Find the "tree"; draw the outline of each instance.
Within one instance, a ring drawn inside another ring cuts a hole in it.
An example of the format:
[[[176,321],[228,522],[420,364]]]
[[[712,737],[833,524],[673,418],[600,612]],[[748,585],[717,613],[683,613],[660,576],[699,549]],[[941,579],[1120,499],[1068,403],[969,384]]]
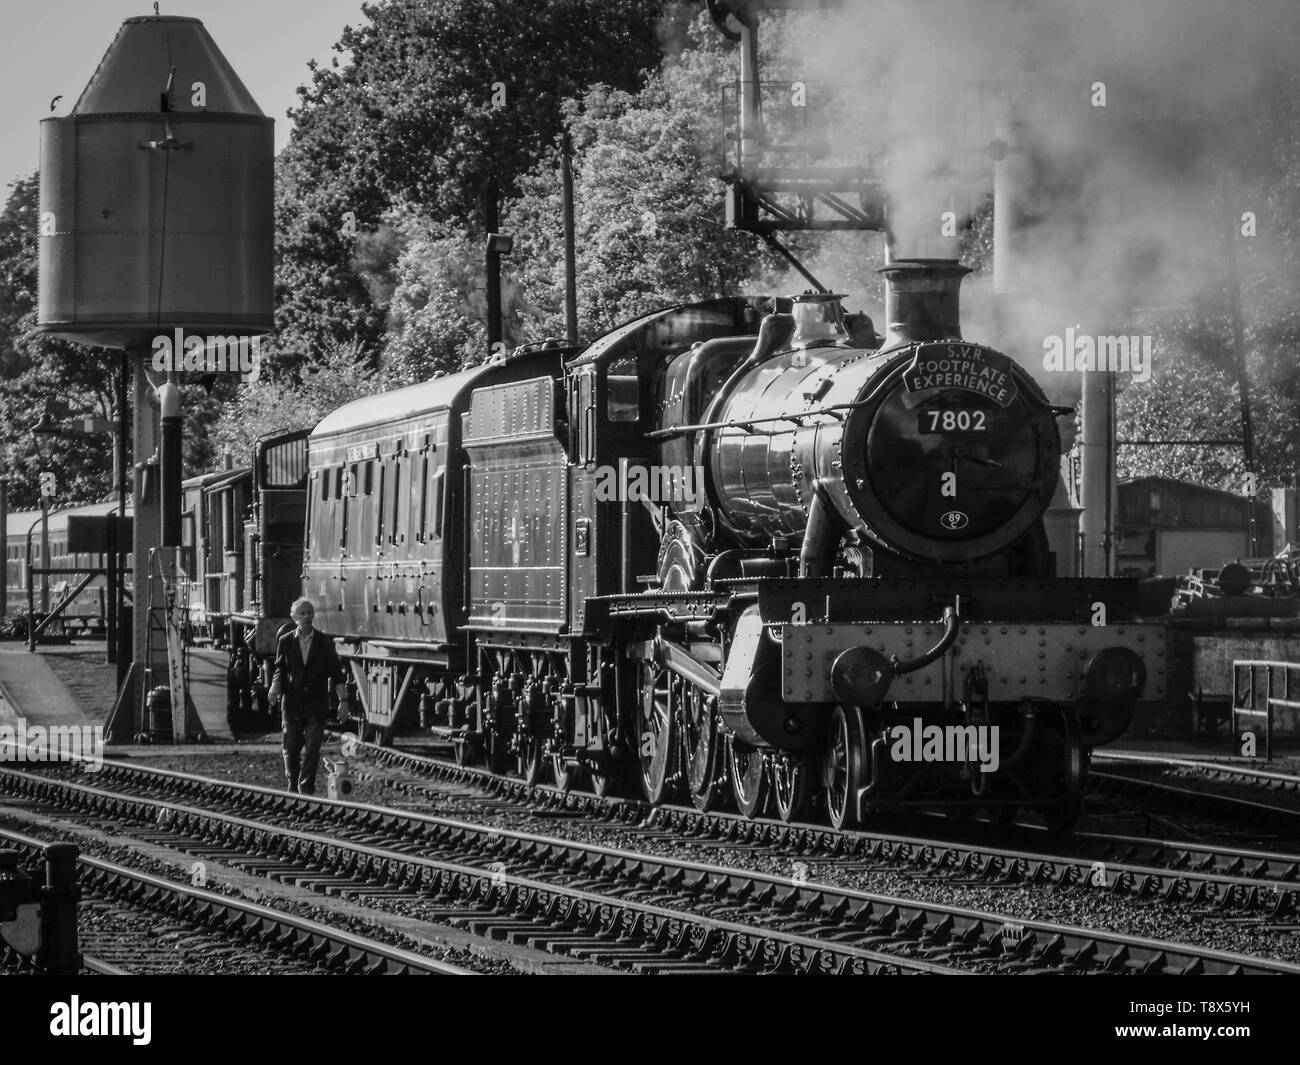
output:
[[[716,82],[729,77],[734,59],[706,19],[692,27],[689,44],[635,93],[597,85],[565,108],[574,157],[579,334],[589,339],[621,322],[665,305],[761,286],[763,270],[776,271],[778,262],[750,234],[725,229],[720,164],[724,120],[717,107]],[[532,339],[563,335],[563,251],[557,142],[520,185],[521,194],[505,207],[505,226],[515,237],[515,251],[506,266],[523,291],[519,313],[529,317],[525,331]]]
[[[327,414],[353,400],[380,391],[381,385],[370,356],[355,342],[334,344],[327,352],[305,364],[299,379],[281,379],[242,386],[233,401],[224,406],[212,430],[214,450],[230,450],[237,463],[245,462],[256,439],[268,434],[312,427]]]
[[[385,306],[366,285],[366,265],[358,261],[358,237],[378,229],[389,209],[407,206],[433,222],[482,233],[484,187],[492,177],[505,197],[560,130],[563,102],[597,81],[631,91],[660,56],[656,28],[663,0],[548,0],[522,8],[515,0],[396,0],[382,5],[364,5],[365,24],[345,29],[335,50],[350,55],[348,62],[314,70],[312,84],[302,89],[292,138],[277,163],[277,330],[284,367],[334,341],[357,339],[368,351],[377,348],[385,323]]]
[[[84,416],[111,417],[113,409],[112,382],[118,353],[50,336],[36,329],[38,286],[37,223],[39,182],[36,174],[12,183],[0,221],[0,445],[3,467],[11,476],[11,502],[18,507],[38,504],[37,477],[40,467],[30,437],[30,428],[45,410],[56,422]],[[61,442],[55,459],[59,504],[98,500],[110,490],[111,452],[95,439],[70,437]]]

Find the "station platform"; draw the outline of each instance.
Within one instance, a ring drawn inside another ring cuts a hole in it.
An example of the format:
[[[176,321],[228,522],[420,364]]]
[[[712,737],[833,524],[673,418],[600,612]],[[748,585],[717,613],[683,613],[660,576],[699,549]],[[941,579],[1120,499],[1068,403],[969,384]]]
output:
[[[0,724],[5,723],[5,715],[26,720],[28,725],[101,725],[106,722],[116,696],[116,667],[105,662],[103,641],[75,640],[69,643],[40,646],[34,654],[21,642],[0,642]],[[209,743],[234,743],[226,719],[226,652],[203,648],[190,649],[191,696]]]
[[[86,711],[51,667],[45,656],[28,652],[25,644],[20,642],[0,642],[0,724],[14,725],[19,717],[34,726],[102,724],[106,714],[96,717]]]

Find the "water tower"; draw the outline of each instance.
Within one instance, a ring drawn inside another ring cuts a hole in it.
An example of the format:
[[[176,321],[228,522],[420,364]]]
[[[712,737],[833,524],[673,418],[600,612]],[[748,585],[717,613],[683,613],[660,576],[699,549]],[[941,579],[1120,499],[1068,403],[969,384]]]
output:
[[[165,604],[174,579],[180,524],[180,443],[179,374],[152,368],[163,338],[202,337],[206,348],[270,331],[273,325],[273,120],[263,114],[201,23],[197,19],[156,14],[126,20],[69,115],[41,121],[38,327],[76,342],[124,349],[133,364],[134,603],[131,663],[110,723],[110,739],[126,739],[142,725],[146,692],[155,685],[171,687],[172,729],[177,740],[193,737],[197,721],[187,716],[177,666],[148,604]]]

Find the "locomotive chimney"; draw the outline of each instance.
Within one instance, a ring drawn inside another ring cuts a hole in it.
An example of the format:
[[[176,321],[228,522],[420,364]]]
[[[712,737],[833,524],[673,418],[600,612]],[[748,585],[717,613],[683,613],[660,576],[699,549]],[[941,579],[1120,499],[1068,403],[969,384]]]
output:
[[[914,342],[961,339],[960,323],[959,290],[962,278],[971,271],[955,259],[897,259],[880,270],[886,277],[889,290],[887,304],[889,310],[886,335],[883,348]]]

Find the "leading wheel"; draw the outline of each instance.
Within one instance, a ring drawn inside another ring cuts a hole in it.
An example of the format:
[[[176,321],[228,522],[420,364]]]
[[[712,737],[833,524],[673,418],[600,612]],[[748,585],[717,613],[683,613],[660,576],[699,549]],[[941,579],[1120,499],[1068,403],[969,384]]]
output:
[[[855,706],[837,705],[832,714],[822,757],[822,785],[830,823],[836,829],[852,827],[858,823],[857,797],[864,775],[864,730],[860,710]]]
[[[786,823],[805,820],[809,812],[812,778],[812,771],[807,749],[796,751],[777,751],[770,758],[770,779],[773,803],[780,819]]]
[[[770,793],[766,761],[763,751],[752,747],[733,737],[727,744],[728,766],[732,792],[738,810],[748,818],[761,817],[765,811]]]
[[[647,800],[653,804],[661,803],[669,791],[675,769],[675,733],[676,703],[680,697],[682,681],[678,676],[652,662],[642,660],[638,666],[638,687],[637,756],[641,786]]]

